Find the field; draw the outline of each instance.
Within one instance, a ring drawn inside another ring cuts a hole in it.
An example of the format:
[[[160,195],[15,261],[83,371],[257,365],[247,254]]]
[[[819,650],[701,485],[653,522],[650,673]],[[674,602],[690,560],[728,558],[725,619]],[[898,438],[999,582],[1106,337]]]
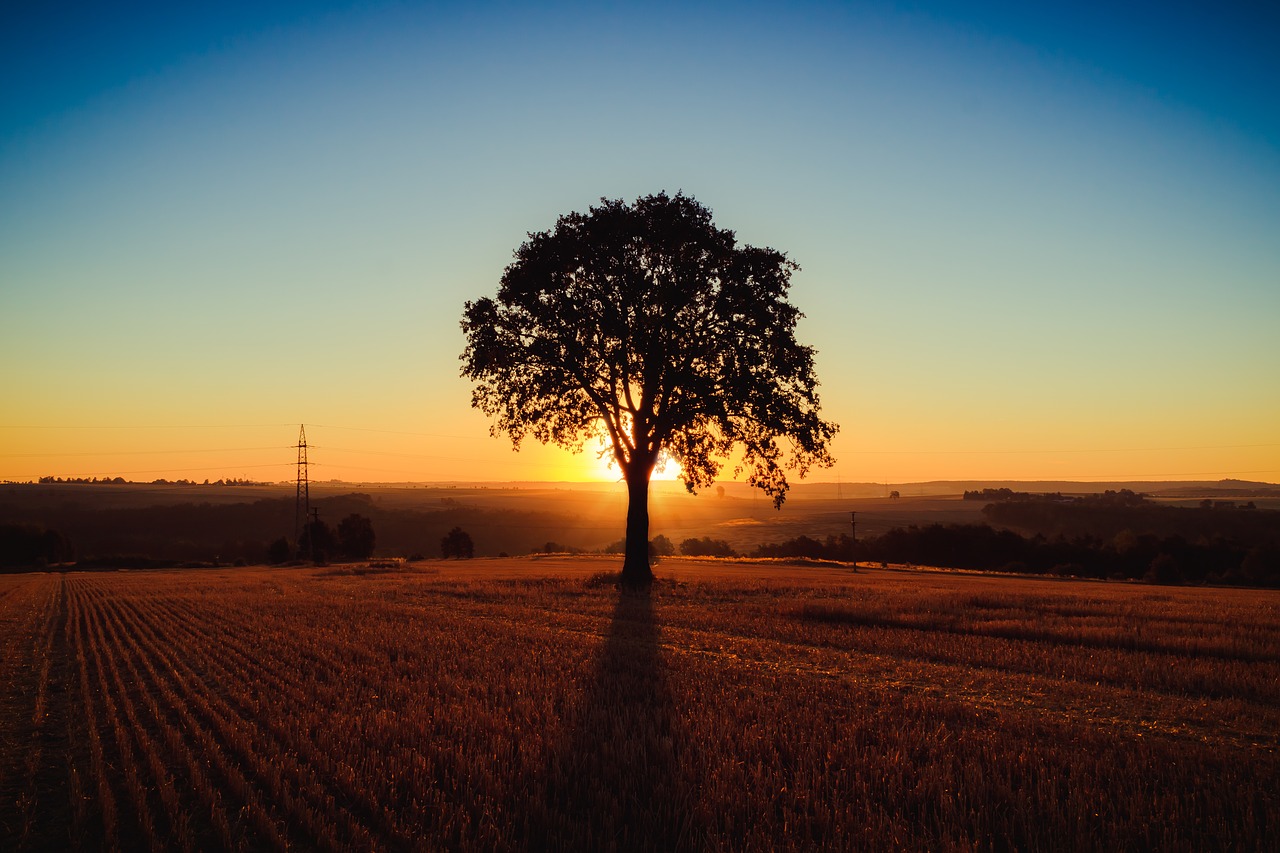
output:
[[[606,576],[614,560],[525,558],[400,566],[0,575],[0,838],[4,849],[584,849],[1275,850],[1280,825],[1280,593],[991,577],[957,573],[681,560],[663,561],[651,595],[620,594]]]

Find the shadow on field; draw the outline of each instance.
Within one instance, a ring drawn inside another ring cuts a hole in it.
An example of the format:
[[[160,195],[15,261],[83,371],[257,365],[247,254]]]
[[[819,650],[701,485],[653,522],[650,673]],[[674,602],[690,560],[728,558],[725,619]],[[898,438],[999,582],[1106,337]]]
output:
[[[577,711],[570,716],[558,753],[549,757],[544,822],[535,820],[535,846],[557,849],[679,850],[693,847],[691,827],[694,791],[680,765],[685,746],[659,643],[660,632],[650,592],[620,592],[609,629]]]

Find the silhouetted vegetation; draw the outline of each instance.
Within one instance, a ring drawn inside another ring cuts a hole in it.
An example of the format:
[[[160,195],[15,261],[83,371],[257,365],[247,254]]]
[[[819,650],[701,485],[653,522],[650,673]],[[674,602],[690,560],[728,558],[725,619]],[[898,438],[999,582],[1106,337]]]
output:
[[[1078,537],[1091,537],[1101,540],[1110,540],[1123,533],[1148,534],[1163,538],[1178,536],[1197,543],[1221,539],[1248,548],[1274,540],[1280,530],[1280,512],[1236,506],[1233,502],[1213,501],[1198,507],[1175,506],[1148,500],[1125,490],[1098,495],[1064,499],[1036,497],[1011,501],[996,502],[984,507],[983,514],[993,524],[1013,528],[1030,535]]]
[[[0,568],[38,568],[62,562],[71,559],[71,550],[61,535],[56,531],[32,524],[0,524]]]
[[[784,469],[831,464],[827,446],[837,427],[820,419],[812,349],[797,343],[793,331],[801,313],[786,300],[795,263],[776,250],[739,245],[733,232],[715,227],[709,210],[690,197],[660,193],[628,203],[604,199],[585,214],[561,215],[552,231],[531,233],[503,274],[497,297],[466,303],[462,328],[467,338],[462,374],[474,382],[472,404],[494,418],[493,433],[508,433],[517,447],[526,435],[576,450],[595,438],[607,441],[627,483],[629,496],[623,577],[630,586],[650,584],[648,495],[651,474],[667,455],[680,461],[680,477],[690,491],[711,485],[724,460],[738,447],[749,481],[782,505],[788,486]]]
[[[315,519],[304,525],[299,543],[299,558],[312,560],[319,564],[326,563],[335,550],[336,543],[332,532],[327,523],[319,519]]]
[[[935,524],[898,528],[855,542],[847,535],[819,540],[804,536],[756,547],[753,557],[789,557],[927,565],[950,568],[1122,579],[1143,579],[1158,583],[1211,583],[1280,586],[1280,513],[1215,501],[1198,509],[1157,504],[1127,489],[1088,496],[1036,495],[1001,488],[966,493],[966,498],[995,499],[983,513],[999,526],[972,524]]]
[[[984,510],[988,524],[906,526],[854,542],[849,536],[800,536],[751,548],[749,556],[905,563],[967,569],[1198,584],[1280,585],[1280,511],[1258,508],[1245,501],[1213,500],[1201,505],[1171,506],[1123,489],[1095,496],[1030,495],[990,503]],[[152,494],[140,486],[135,496],[120,486],[75,486],[22,485],[0,491],[0,566],[11,572],[70,563],[81,569],[232,565],[239,563],[287,562],[307,553],[290,542],[294,519],[293,498],[236,503],[179,503],[161,506],[138,506]],[[571,515],[478,508],[465,500],[431,501],[440,509],[390,508],[365,493],[315,499],[323,519],[367,519],[367,534],[376,529],[377,553],[387,556],[437,554],[441,538],[456,527],[470,532],[475,555],[546,553],[623,552],[624,539],[598,549],[604,532]],[[653,536],[651,555],[733,556],[733,543],[708,537],[683,540],[676,548],[666,536]],[[322,541],[322,558],[369,559],[343,545],[342,522]]]
[[[838,560],[851,562],[859,558],[853,544],[853,540],[846,534],[839,537],[830,536],[822,541],[802,535],[782,542],[761,544],[754,551],[752,556],[763,558],[805,558]]]
[[[268,548],[267,553],[267,562],[272,565],[280,565],[292,559],[294,555],[294,549],[286,538],[281,537],[273,541]]]
[[[41,476],[37,482],[44,485],[57,484],[102,485],[133,485],[134,483],[120,476],[112,477],[71,477],[65,478],[53,476]],[[208,478],[201,483],[187,479],[180,479],[172,481],[162,478],[150,481],[150,485],[177,485],[186,486],[193,485],[216,486],[258,486],[267,484],[259,481],[237,478],[225,478],[210,482]]]
[[[690,538],[683,540],[680,544],[680,553],[686,556],[729,557],[736,556],[736,552],[727,541],[713,539],[708,537]]]
[[[987,525],[936,524],[898,528],[854,542],[849,536],[829,537],[822,541],[803,536],[757,547],[752,556],[773,558],[788,557],[913,564],[963,569],[1119,579],[1143,579],[1158,583],[1208,583],[1280,586],[1280,550],[1276,542],[1280,513],[1256,510],[1249,514],[1260,524],[1244,539],[1229,539],[1220,534],[1192,540],[1182,535],[1159,536],[1153,533],[1135,533],[1129,527],[1106,539],[1090,532],[1050,538],[1040,533],[1029,536]],[[1200,510],[1156,506],[1161,511],[1190,522]],[[1088,508],[1088,504],[1069,504],[1073,507]]]
[[[661,557],[674,555],[676,551],[674,544],[664,535],[660,534],[649,540],[649,551],[650,557]],[[625,554],[626,538],[615,541],[601,549],[601,553],[610,554]]]
[[[442,557],[446,559],[469,559],[473,557],[475,549],[471,536],[459,527],[455,527],[451,530],[441,539],[440,546]]]
[[[76,484],[55,486],[19,485],[0,493],[0,523],[57,531],[61,545],[43,564],[76,560],[78,567],[127,565],[129,560],[138,561],[136,567],[275,561],[273,544],[282,538],[294,546],[280,562],[307,555],[292,539],[295,518],[293,497],[216,504],[206,501],[150,505],[146,486],[97,488]],[[386,507],[366,494],[355,493],[311,500],[325,519],[345,519],[354,514],[369,520],[379,555],[437,554],[441,536],[460,525],[477,539],[477,554],[529,554],[549,537],[562,538],[580,548],[601,538],[573,516],[550,512],[482,508],[455,501],[436,509]],[[327,558],[343,557],[340,534],[328,540]],[[42,566],[42,562],[24,557],[6,563],[10,568]],[[354,553],[349,559],[367,559]]]
[[[339,552],[346,558],[361,560],[371,558],[375,548],[376,538],[372,522],[368,517],[356,513],[352,513],[339,522],[337,530],[338,546]]]

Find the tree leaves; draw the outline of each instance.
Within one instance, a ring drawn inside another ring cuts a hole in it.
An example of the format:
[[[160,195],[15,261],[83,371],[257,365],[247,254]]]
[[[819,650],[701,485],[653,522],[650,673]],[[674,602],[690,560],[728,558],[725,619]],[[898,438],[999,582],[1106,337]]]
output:
[[[710,211],[689,196],[659,194],[625,202],[605,199],[587,212],[562,215],[553,230],[529,234],[503,275],[497,296],[466,303],[462,327],[467,339],[461,374],[475,382],[471,403],[494,418],[492,433],[509,435],[517,447],[526,435],[576,451],[589,439],[606,434],[625,476],[648,478],[661,451],[680,462],[682,478],[690,492],[710,484],[737,447],[751,482],[782,504],[787,487],[784,469],[831,465],[828,444],[838,427],[821,419],[812,349],[795,341],[794,330],[801,313],[785,299],[796,264],[774,249],[738,245],[733,232],[714,227]]]

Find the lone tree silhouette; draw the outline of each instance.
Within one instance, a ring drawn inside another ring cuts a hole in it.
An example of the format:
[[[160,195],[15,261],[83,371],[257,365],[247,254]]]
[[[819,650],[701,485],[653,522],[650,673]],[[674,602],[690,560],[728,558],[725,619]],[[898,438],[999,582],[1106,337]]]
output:
[[[468,559],[472,558],[474,554],[474,544],[470,535],[459,527],[455,527],[444,536],[441,541],[441,552],[443,558]]]
[[[339,548],[344,555],[353,559],[367,559],[371,557],[375,548],[376,536],[370,519],[354,512],[339,522],[337,529],[337,535]]]
[[[647,499],[651,474],[672,459],[680,465],[680,478],[691,493],[712,483],[726,458],[737,448],[750,484],[769,494],[780,508],[787,492],[786,467],[804,475],[811,465],[830,466],[828,443],[839,427],[820,418],[812,348],[797,343],[793,329],[802,314],[785,299],[796,264],[775,249],[738,245],[733,232],[715,227],[709,210],[689,196],[660,194],[639,198],[634,204],[605,199],[587,212],[560,216],[553,230],[529,234],[502,276],[497,296],[466,303],[462,325],[467,341],[461,375],[474,381],[472,404],[494,418],[491,434],[508,433],[517,449],[526,435],[579,452],[588,439],[600,439],[620,468],[629,490],[623,582],[636,587],[650,584]]]

